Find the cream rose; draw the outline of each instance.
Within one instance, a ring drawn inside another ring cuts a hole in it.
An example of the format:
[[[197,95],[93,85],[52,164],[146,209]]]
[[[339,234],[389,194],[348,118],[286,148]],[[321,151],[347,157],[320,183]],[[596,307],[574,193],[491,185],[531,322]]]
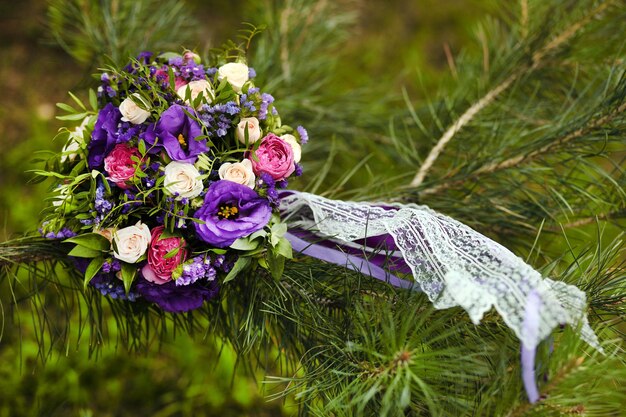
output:
[[[190,99],[193,103],[199,95],[202,94],[203,100],[208,104],[212,103],[213,95],[213,90],[211,84],[206,80],[195,80],[197,81],[192,81],[185,85],[180,87],[177,91],[178,96],[182,99],[185,100],[187,96],[187,92],[190,91]],[[187,104],[192,104],[188,101],[186,101]]]
[[[114,257],[124,262],[131,263],[131,264],[137,262],[146,252],[151,240],[151,233],[147,225],[143,224],[139,221],[136,225],[120,229],[114,233],[113,237],[114,247],[115,248],[113,253]]]
[[[297,163],[301,160],[301,146],[293,135],[289,134],[284,135],[279,138],[286,142],[292,147],[294,158],[294,162]]]
[[[261,138],[261,132],[258,119],[254,117],[249,117],[241,119],[241,120],[237,126],[235,133],[236,138],[244,145],[246,144],[246,127],[247,125],[248,139],[248,144],[253,144]]]
[[[177,195],[176,199],[180,200],[184,198],[193,198],[199,195],[203,189],[203,184],[198,171],[193,164],[174,161],[168,164],[165,168],[165,173],[164,186],[167,192],[173,195]]]
[[[150,116],[150,112],[145,110],[137,105],[131,97],[127,97],[127,98],[123,100],[119,107],[119,110],[122,115],[121,120],[127,122],[134,124],[142,124]],[[132,95],[137,101],[142,101],[141,97],[136,93]]]
[[[236,92],[241,93],[243,85],[248,81],[249,77],[248,66],[242,63],[228,63],[218,68],[218,79],[226,79]]]
[[[256,177],[253,172],[251,163],[249,159],[244,159],[240,162],[236,163],[223,163],[218,170],[220,179],[230,181],[247,186],[254,190]]]

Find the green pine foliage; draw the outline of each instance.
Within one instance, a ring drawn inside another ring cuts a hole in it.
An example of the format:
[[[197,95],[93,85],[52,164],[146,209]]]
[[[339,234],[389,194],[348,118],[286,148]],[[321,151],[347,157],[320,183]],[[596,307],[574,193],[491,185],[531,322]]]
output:
[[[285,0],[258,4],[249,10],[255,24],[267,27],[253,38],[248,58],[269,91],[282,98],[276,105],[289,119],[300,120],[314,139],[303,160],[307,172],[316,173],[302,189],[338,197],[423,203],[466,223],[511,248],[546,276],[577,285],[587,293],[590,319],[607,353],[603,355],[581,342],[571,328],[558,329],[539,347],[537,373],[541,398],[535,405],[527,402],[521,382],[518,340],[493,310],[475,327],[461,308],[435,311],[423,294],[396,289],[353,272],[302,257],[288,263],[279,281],[259,269],[224,284],[218,300],[193,313],[176,315],[106,298],[92,290],[83,291],[82,281],[63,257],[70,248],[30,236],[0,244],[0,283],[5,323],[18,326],[16,309],[32,309],[36,340],[41,361],[85,343],[96,356],[103,344],[115,343],[141,355],[175,334],[187,333],[198,339],[217,337],[238,352],[240,367],[266,373],[268,397],[298,404],[289,412],[304,416],[393,416],[460,415],[527,416],[621,416],[626,405],[624,343],[626,304],[626,267],[622,232],[626,207],[624,152],[626,148],[626,45],[623,38],[626,7],[623,2],[587,0],[502,2],[499,12],[476,29],[478,47],[450,59],[449,77],[436,97],[420,100],[420,79],[400,91],[375,80],[359,89],[342,90],[333,78],[345,41],[351,37],[355,16],[351,1]],[[50,7],[51,24],[58,39],[78,60],[93,60],[106,52],[118,62],[134,45],[132,36],[136,16],[129,11],[118,21],[107,11],[65,6],[78,2],[55,0]],[[157,48],[170,18],[183,16],[174,2],[153,16],[155,38],[146,38],[140,48]],[[133,2],[137,10],[150,10],[151,0]],[[12,333],[2,343],[22,344]],[[91,16],[102,16],[104,27],[92,22]],[[80,22],[70,31],[61,23]],[[184,36],[183,26],[168,35]],[[123,22],[132,23],[120,32]]]

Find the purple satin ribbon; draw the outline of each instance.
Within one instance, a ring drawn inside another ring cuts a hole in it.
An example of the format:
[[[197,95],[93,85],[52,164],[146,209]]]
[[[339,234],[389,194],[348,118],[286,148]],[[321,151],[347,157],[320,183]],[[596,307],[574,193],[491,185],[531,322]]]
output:
[[[521,355],[522,377],[524,386],[530,403],[535,403],[539,398],[539,394],[538,387],[536,382],[535,367],[536,348],[528,348],[522,342],[521,351]],[[538,335],[540,319],[541,299],[540,295],[536,290],[532,290],[528,295],[523,324],[523,330],[525,338],[537,339]]]
[[[354,248],[344,247],[328,240],[322,240],[317,243],[312,243],[301,238],[305,236],[309,237],[314,235],[304,231],[291,229],[285,236],[291,244],[294,250],[308,256],[313,257],[334,264],[339,265],[383,281],[387,282],[396,287],[403,288],[413,288],[417,286],[412,282],[401,279],[384,269],[379,265],[386,259],[391,265],[387,268],[391,270],[403,271],[409,268],[402,259],[394,258],[380,254],[371,255],[370,259],[365,259],[363,252],[358,253]]]

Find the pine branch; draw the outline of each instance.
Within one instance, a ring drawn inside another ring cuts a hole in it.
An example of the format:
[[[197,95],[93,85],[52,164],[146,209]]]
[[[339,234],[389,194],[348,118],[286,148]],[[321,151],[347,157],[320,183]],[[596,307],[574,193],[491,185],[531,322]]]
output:
[[[592,216],[580,218],[575,221],[560,225],[560,227],[550,227],[547,229],[554,232],[558,232],[564,229],[571,229],[596,223],[599,221],[608,221],[626,218],[626,207],[625,209],[604,213],[599,214]]]
[[[443,182],[435,186],[426,188],[420,191],[420,195],[428,195],[437,194],[468,181],[473,181],[484,175],[516,167],[525,163],[531,162],[543,155],[551,152],[560,147],[585,136],[597,129],[606,125],[626,111],[626,102],[604,116],[589,119],[583,126],[572,132],[556,138],[549,143],[528,153],[522,154],[512,157],[500,162],[495,162],[487,164],[466,175],[462,179]]]
[[[549,55],[559,48],[569,40],[587,24],[599,14],[606,10],[615,1],[606,1],[594,9],[580,20],[572,24],[544,46],[533,54],[531,64],[513,73],[497,86],[489,91],[479,100],[464,112],[453,125],[448,128],[431,150],[408,187],[419,187],[438,158],[452,138],[481,111],[490,104],[503,92],[511,86],[513,82],[537,69]]]
[[[91,67],[105,64],[107,57],[120,66],[126,64],[130,56],[135,56],[143,50],[175,50],[196,37],[199,25],[183,2],[175,0],[152,0],[130,1],[96,0],[81,1],[77,0],[51,0],[48,7],[49,31],[51,38],[71,56],[78,61]]]
[[[450,127],[446,131],[431,150],[413,179],[408,187],[419,187],[422,183],[431,168],[452,138],[460,130],[476,116],[479,112],[490,104],[518,78],[523,72],[513,74],[500,84],[489,92],[473,105]]]
[[[27,236],[11,240],[0,243],[0,268],[7,267],[12,265],[27,264],[62,258],[68,253],[68,247],[61,245],[56,241],[51,240],[36,236]]]

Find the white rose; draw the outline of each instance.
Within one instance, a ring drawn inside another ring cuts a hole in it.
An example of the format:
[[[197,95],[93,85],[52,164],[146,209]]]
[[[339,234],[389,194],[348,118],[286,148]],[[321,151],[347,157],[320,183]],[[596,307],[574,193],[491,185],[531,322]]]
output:
[[[139,221],[136,225],[120,229],[114,233],[113,237],[114,247],[115,249],[113,254],[115,258],[128,263],[136,263],[145,253],[151,240],[151,234],[147,225],[143,224]]]
[[[254,117],[249,117],[241,119],[241,120],[237,126],[235,133],[236,138],[243,144],[246,144],[246,127],[247,125],[248,139],[248,144],[253,144],[261,138],[261,132],[258,119]]]
[[[256,177],[253,172],[251,161],[247,159],[243,159],[241,162],[235,163],[223,163],[218,170],[220,179],[230,181],[247,186],[252,189],[254,189]]]
[[[168,164],[165,168],[165,175],[164,186],[167,192],[173,195],[178,194],[176,198],[178,200],[185,198],[193,198],[198,196],[203,190],[203,184],[198,171],[193,164],[174,161]]]
[[[201,93],[203,97],[203,101],[209,104],[212,102],[213,94],[213,90],[211,85],[208,81],[204,80],[198,80],[196,81],[192,81],[185,85],[180,87],[177,91],[179,97],[184,100],[187,96],[187,91],[190,91],[190,96],[191,102],[194,102]],[[187,101],[186,101],[187,104],[193,104]]]
[[[137,105],[131,97],[127,97],[119,106],[119,111],[121,112],[122,116],[121,120],[127,122],[134,124],[142,124],[150,116],[150,112],[145,110]],[[131,95],[137,99],[137,100],[142,101],[141,97],[136,93]]]
[[[242,63],[228,63],[218,68],[218,80],[226,79],[236,92],[241,93],[243,85],[248,81],[249,77],[248,66]]]
[[[283,141],[284,141],[288,143],[292,148],[294,157],[294,162],[297,163],[301,160],[301,147],[294,135],[288,134],[286,134],[280,137]]]

